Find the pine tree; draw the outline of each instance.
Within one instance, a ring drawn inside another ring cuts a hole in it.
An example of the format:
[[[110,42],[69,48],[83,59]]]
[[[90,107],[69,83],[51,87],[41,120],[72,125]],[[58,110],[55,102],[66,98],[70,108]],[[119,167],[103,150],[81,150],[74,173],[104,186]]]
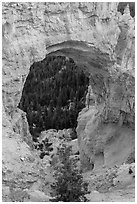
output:
[[[85,195],[85,194],[89,193],[88,190],[88,185],[85,181],[84,183],[82,173],[76,166],[76,162],[74,159],[70,158],[71,152],[72,151],[70,146],[66,146],[64,143],[60,149],[58,149],[57,153],[59,160],[58,165],[57,163],[55,168],[54,166],[54,174],[55,182],[51,185],[52,191],[53,189],[52,195],[55,198],[50,201],[59,202],[57,201],[70,202],[84,202],[88,201],[88,200]]]

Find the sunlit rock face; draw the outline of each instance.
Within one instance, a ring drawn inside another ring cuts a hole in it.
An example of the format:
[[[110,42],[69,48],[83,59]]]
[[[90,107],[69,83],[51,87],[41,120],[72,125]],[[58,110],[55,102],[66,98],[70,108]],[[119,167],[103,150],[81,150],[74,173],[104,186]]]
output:
[[[110,55],[113,60],[113,51],[117,43],[117,40],[119,36],[120,30],[117,23],[118,17],[116,10],[117,8],[117,3],[103,3],[99,4],[91,3],[3,3],[3,102],[7,108],[9,103],[14,103],[10,106],[16,107],[20,99],[21,93],[25,79],[28,74],[30,66],[34,61],[38,61],[44,58],[47,53],[56,52],[60,50],[63,54],[70,55],[77,61],[81,60],[82,66],[84,61],[87,67],[100,68],[106,69],[106,66],[110,60]],[[102,20],[107,16],[111,19],[107,22]],[[97,59],[99,63],[96,63]]]
[[[133,158],[130,158],[133,162],[134,158],[134,154],[135,136],[134,130],[135,114],[135,94],[134,90],[135,86],[134,70],[135,64],[135,52],[134,45],[135,47],[134,24],[134,19],[130,15],[129,10],[125,10],[124,14],[119,19],[118,24],[121,31],[115,48],[114,53],[116,57],[116,61],[108,70],[109,76],[107,77],[103,74],[97,73],[91,75],[90,82],[91,87],[88,92],[87,96],[87,107],[79,114],[77,132],[79,136],[79,141],[81,160],[82,165],[83,169],[97,169],[106,166],[110,167],[115,165],[115,164],[119,165],[128,160],[131,154]],[[88,98],[90,96],[90,101]]]
[[[29,72],[29,69],[33,62],[42,60],[47,55],[61,55],[73,58],[76,63],[89,72],[91,76],[91,85],[96,98],[104,98],[99,100],[95,107],[90,107],[85,120],[84,109],[78,120],[79,124],[77,129],[78,135],[79,145],[81,152],[81,162],[86,164],[87,168],[92,168],[92,164],[96,157],[96,144],[91,151],[91,143],[97,140],[96,135],[92,133],[94,129],[98,127],[99,121],[94,122],[95,115],[101,113],[105,107],[105,122],[111,116],[109,123],[116,121],[121,127],[127,120],[123,117],[132,118],[130,123],[134,123],[134,62],[135,28],[135,19],[131,16],[128,8],[125,9],[123,15],[119,12],[117,12],[118,2],[99,3],[93,2],[88,3],[84,2],[68,2],[53,3],[44,2],[42,3],[3,3],[2,7],[3,37],[3,91],[3,109],[10,123],[12,128],[19,134],[20,134],[15,116],[19,112],[17,107],[20,100],[24,83]],[[105,153],[103,143],[100,142],[101,146],[100,154],[99,158],[104,158]],[[105,94],[102,93],[102,89],[96,81],[101,80],[103,83]],[[127,107],[126,94],[130,98],[131,108]],[[98,165],[103,164],[102,159],[100,159]],[[123,114],[121,121],[119,123],[119,117]],[[87,138],[92,141],[86,143]],[[124,72],[126,78],[122,78]],[[119,91],[121,94],[121,99],[119,96]],[[130,115],[127,117],[126,113]],[[125,86],[126,79],[126,88]]]

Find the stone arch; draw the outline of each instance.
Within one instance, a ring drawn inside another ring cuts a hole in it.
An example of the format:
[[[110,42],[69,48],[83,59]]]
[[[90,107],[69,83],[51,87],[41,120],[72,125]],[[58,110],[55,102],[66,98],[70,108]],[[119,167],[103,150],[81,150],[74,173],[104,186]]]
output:
[[[12,18],[14,27],[15,35],[12,36],[12,39],[7,42],[3,43],[3,93],[14,101],[14,107],[16,108],[19,102],[26,77],[28,74],[30,66],[36,61],[39,61],[45,58],[46,54],[56,53],[57,54],[71,55],[75,61],[80,64],[84,68],[92,71],[93,73],[98,67],[101,72],[110,61],[109,57],[111,48],[107,49],[101,42],[105,39],[99,37],[96,30],[89,21],[91,14],[95,16],[106,16],[103,8],[106,8],[107,5],[110,6],[110,3],[102,3],[99,5],[95,5],[90,2],[80,4],[74,3],[70,4],[62,3],[53,4],[49,3],[35,3],[38,9],[37,18],[33,18],[33,8],[35,4],[31,3],[27,6],[23,3],[12,4],[8,3],[3,3],[3,21],[7,20]],[[20,6],[21,10],[15,9],[14,15],[11,14],[7,8],[7,5],[12,6],[15,8]],[[114,34],[117,33],[116,38],[117,39],[119,29],[117,25],[114,25]],[[116,42],[114,40],[114,35],[110,39],[110,45],[114,46]],[[112,4],[116,13],[117,3]],[[7,102],[3,98],[4,106],[7,106]],[[10,30],[10,25],[6,23],[6,27]],[[108,13],[112,12],[110,7]],[[18,21],[13,17],[17,17]],[[26,11],[27,13],[27,20],[26,17]]]
[[[95,47],[89,47],[87,43],[82,41],[64,41],[64,42],[56,44],[53,45],[48,47],[45,51],[43,50],[42,56],[42,60],[46,55],[59,55],[68,57],[73,58],[74,61],[80,66],[88,72],[96,73],[96,71],[103,72],[104,74],[108,73],[101,68],[103,68],[107,66],[108,61],[110,61],[108,54],[104,53],[101,53],[98,48],[97,50]],[[14,108],[16,108],[20,100],[21,95],[25,80],[29,72],[29,68],[31,64],[35,61],[40,61],[41,59],[41,55],[40,57],[41,52],[35,52],[35,48],[34,46],[33,51],[31,48],[28,53],[25,52],[25,48],[21,47],[14,47],[14,44],[9,53],[9,58],[10,58],[16,61],[16,65],[14,64],[5,64],[8,66],[8,65],[13,66],[12,69],[9,74],[12,74],[12,70],[14,74],[14,75],[9,76],[8,81],[8,83],[6,83],[5,76],[3,76],[3,101],[6,107],[8,107],[8,102],[7,98],[11,99],[14,105]],[[23,56],[28,54],[30,58],[31,54],[32,54],[32,58],[34,58],[29,61],[28,60]],[[7,60],[4,56],[7,53],[3,52],[3,60],[6,63],[5,61]],[[3,71],[7,72],[8,68],[9,67],[4,67]],[[13,53],[14,54],[16,58],[13,57]],[[99,61],[100,56],[101,54],[101,58]],[[18,68],[15,67],[17,64]],[[32,52],[30,55],[31,50]],[[7,74],[6,72],[5,75]]]
[[[68,40],[58,43],[54,44],[47,47],[41,40],[39,45],[37,41],[36,44],[33,40],[30,45],[27,40],[28,44],[27,52],[24,44],[16,44],[14,41],[10,48],[9,46],[7,51],[7,47],[4,47],[3,56],[4,67],[4,71],[8,73],[10,76],[6,82],[7,78],[3,75],[3,102],[6,113],[9,117],[15,132],[20,132],[19,128],[25,130],[23,134],[19,133],[25,137],[28,130],[28,126],[26,117],[26,113],[19,109],[18,105],[20,101],[24,84],[28,75],[30,66],[35,62],[40,61],[44,59],[46,55],[56,55],[65,56],[73,59],[77,65],[82,67],[82,69],[88,72],[93,74],[99,72],[104,75],[108,75],[107,69],[105,70],[110,62],[111,63],[108,53],[103,53],[97,48],[93,46],[90,47],[87,42],[82,41]],[[7,64],[7,57],[12,60]],[[22,121],[22,116],[25,117],[25,121],[26,122]],[[10,113],[12,108],[12,119]],[[9,70],[8,66],[11,66],[11,70]],[[16,64],[12,63],[16,60]],[[16,117],[16,120],[13,119]],[[10,104],[8,104],[9,102],[10,100]]]

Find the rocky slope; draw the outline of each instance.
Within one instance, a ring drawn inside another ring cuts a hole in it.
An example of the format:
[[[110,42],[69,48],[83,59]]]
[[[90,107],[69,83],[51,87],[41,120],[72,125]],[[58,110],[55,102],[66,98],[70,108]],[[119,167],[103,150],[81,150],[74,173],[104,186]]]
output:
[[[3,50],[2,54],[3,70],[2,87],[3,95],[3,167],[4,175],[8,175],[13,179],[21,170],[28,172],[24,162],[29,168],[30,160],[35,160],[36,156],[31,150],[29,146],[31,143],[25,113],[18,109],[17,107],[20,100],[24,83],[29,71],[29,69],[33,62],[41,60],[47,55],[63,55],[74,58],[75,62],[90,74],[90,82],[91,88],[89,91],[91,100],[87,102],[87,106],[79,115],[77,129],[80,153],[81,162],[85,169],[91,169],[95,166],[98,170],[102,165],[111,166],[115,164],[119,165],[123,162],[126,162],[130,155],[134,155],[134,82],[135,52],[134,48],[135,42],[135,18],[131,16],[127,6],[123,15],[117,11],[118,3],[98,3],[92,2],[88,3],[84,2],[68,3],[46,3],[2,3],[2,26],[3,30],[2,35],[2,46]],[[32,162],[34,169],[38,162]]]

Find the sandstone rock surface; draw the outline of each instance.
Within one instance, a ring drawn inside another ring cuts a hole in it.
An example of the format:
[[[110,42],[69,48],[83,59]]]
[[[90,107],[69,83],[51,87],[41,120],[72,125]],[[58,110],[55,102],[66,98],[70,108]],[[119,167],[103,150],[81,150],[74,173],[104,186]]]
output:
[[[104,165],[113,166],[115,163],[120,164],[125,161],[134,150],[134,116],[135,118],[134,103],[135,98],[134,89],[135,51],[135,17],[131,17],[130,13],[128,9],[122,14],[117,12],[118,2],[61,2],[57,3],[53,2],[39,2],[35,3],[27,2],[6,2],[2,4],[2,26],[3,30],[2,35],[2,71],[3,123],[3,167],[5,174],[8,170],[14,179],[14,170],[17,174],[21,169],[28,172],[29,167],[29,161],[25,163],[32,154],[30,147],[31,142],[25,113],[18,109],[18,105],[20,100],[24,84],[30,67],[34,62],[42,60],[47,55],[62,55],[73,58],[75,62],[90,74],[90,83],[97,103],[90,105],[88,111],[86,108],[79,114],[77,131],[81,162],[87,169],[92,169],[94,164],[97,169]],[[19,158],[25,158],[22,162]],[[119,159],[118,154],[122,156]],[[33,167],[35,170],[36,164]]]
[[[44,192],[43,192],[36,190],[35,191],[29,192],[28,193],[30,197],[30,202],[49,202],[50,197],[45,195]]]

